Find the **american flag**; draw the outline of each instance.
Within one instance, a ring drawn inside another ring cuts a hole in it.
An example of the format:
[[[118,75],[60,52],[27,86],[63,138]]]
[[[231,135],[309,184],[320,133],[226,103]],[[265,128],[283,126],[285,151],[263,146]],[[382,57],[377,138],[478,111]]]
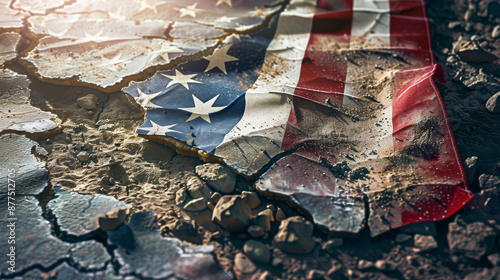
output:
[[[162,142],[177,143],[177,147],[192,147],[221,160],[239,173],[249,177],[258,175],[257,188],[261,191],[289,199],[311,214],[318,225],[333,231],[358,233],[364,224],[365,211],[369,211],[368,225],[373,236],[390,229],[414,222],[439,220],[451,216],[473,197],[466,184],[465,173],[458,154],[442,99],[434,82],[441,73],[434,61],[428,23],[423,0],[292,0],[286,9],[273,18],[267,27],[250,34],[236,33],[224,40],[211,54],[156,74],[147,81],[131,84],[123,90],[147,110],[146,122],[136,131],[146,138]],[[365,200],[370,206],[365,210]]]

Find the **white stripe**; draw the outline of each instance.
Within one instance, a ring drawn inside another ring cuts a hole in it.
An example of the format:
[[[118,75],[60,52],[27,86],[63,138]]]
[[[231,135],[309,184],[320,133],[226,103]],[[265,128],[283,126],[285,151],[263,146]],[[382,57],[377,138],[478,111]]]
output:
[[[392,119],[392,107],[394,92],[393,84],[387,81],[385,87],[378,94],[376,99],[383,105],[383,109],[373,112],[377,117],[366,120],[349,124],[352,133],[349,135],[350,139],[365,149],[366,158],[358,160],[358,164],[363,165],[363,161],[376,160],[390,155],[394,151],[392,134],[393,130]],[[352,24],[350,50],[355,51],[360,49],[364,50],[375,49],[385,49],[390,47],[390,8],[389,4],[390,0],[354,0],[353,7],[353,19]],[[345,89],[344,91],[343,106],[348,110],[352,109],[364,111],[360,106],[368,106],[369,102],[357,102],[348,96],[354,96],[365,100],[363,96],[366,92],[353,84],[360,81],[355,78],[364,77],[370,77],[369,72],[374,70],[378,60],[367,61],[367,65],[357,66],[349,63],[347,68]],[[393,78],[395,72],[386,70],[380,75],[374,74],[368,82],[374,84],[385,79],[389,81]],[[365,134],[368,127],[370,131],[369,135]],[[356,92],[355,88],[359,88]]]
[[[228,165],[236,166],[230,163],[238,160],[234,154],[228,154],[228,149],[224,148],[225,144],[246,138],[264,136],[273,147],[262,146],[266,141],[255,141],[255,144],[245,141],[248,146],[257,145],[245,151],[245,156],[251,159],[264,150],[272,157],[280,152],[284,134],[292,106],[294,89],[299,80],[302,62],[309,40],[316,3],[316,0],[293,0],[285,11],[280,14],[276,32],[266,52],[264,62],[260,76],[252,88],[247,91],[245,111],[241,120],[225,137],[222,144],[215,150],[215,155],[225,159]]]

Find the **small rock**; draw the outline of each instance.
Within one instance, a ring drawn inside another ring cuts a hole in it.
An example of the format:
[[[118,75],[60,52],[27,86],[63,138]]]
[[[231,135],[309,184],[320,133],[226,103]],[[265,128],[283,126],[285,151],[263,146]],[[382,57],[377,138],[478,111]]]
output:
[[[278,207],[276,213],[276,219],[277,221],[281,221],[287,218],[286,217],[286,216],[283,211],[280,207]]]
[[[219,192],[213,192],[211,197],[210,198],[210,202],[212,202],[215,206],[219,200],[222,196]]]
[[[247,204],[240,196],[232,195],[226,195],[221,198],[218,202],[213,211],[212,221],[220,225],[225,229],[231,231],[238,232],[242,232],[246,231],[250,223],[251,211],[250,207]]]
[[[261,274],[261,276],[257,279],[260,280],[271,280],[273,279],[271,275],[268,271],[265,271],[265,272]]]
[[[412,236],[407,234],[401,233],[396,236],[395,241],[397,243],[403,243],[411,239],[412,237]]]
[[[484,268],[478,271],[473,272],[468,274],[464,277],[464,280],[499,280],[500,271],[500,267],[493,267],[495,268],[487,269],[489,268]]]
[[[98,218],[99,227],[104,231],[114,230],[124,223],[124,222],[126,218],[130,212],[130,209],[126,208],[127,209],[121,209],[115,208],[108,212],[104,215]]]
[[[416,234],[414,237],[414,244],[418,249],[419,252],[423,252],[432,250],[437,248],[438,246],[437,242],[434,237],[430,235],[426,235]]]
[[[265,264],[269,262],[270,258],[270,254],[269,250],[263,243],[256,241],[252,240],[248,240],[243,246],[243,250],[248,257],[252,260],[260,263],[264,263]]]
[[[89,160],[90,159],[90,155],[89,153],[85,151],[82,151],[80,152],[76,155],[77,159],[81,161],[81,162],[85,162]]]
[[[271,265],[276,268],[277,268],[283,265],[283,260],[279,257],[274,257],[272,261],[271,260]]]
[[[472,76],[468,79],[463,82],[464,86],[465,86],[470,89],[474,90],[478,90],[482,88],[487,84],[489,83],[489,81],[490,77],[484,73],[482,69],[480,69],[478,74]]]
[[[184,210],[193,211],[201,211],[205,209],[206,209],[206,202],[204,197],[200,197],[190,201],[183,207]]]
[[[273,241],[276,246],[282,250],[291,253],[306,254],[312,251],[315,245],[314,241],[312,240],[313,226],[311,223],[304,218],[299,216],[293,216],[282,221],[279,228],[279,232],[275,236]]]
[[[187,192],[186,188],[181,188],[176,192],[175,199],[176,205],[180,205],[180,204],[184,203],[187,198]]]
[[[330,251],[337,248],[341,247],[343,244],[343,239],[341,238],[332,238],[330,239],[324,243],[323,248],[323,250],[328,251]]]
[[[466,159],[464,168],[465,166],[466,175],[468,180],[468,184],[471,186],[475,177],[475,172],[477,164],[478,158],[479,157],[474,156]]]
[[[271,224],[269,216],[265,215],[258,215],[252,219],[252,221],[254,225],[262,227],[264,231],[270,231],[271,229]]]
[[[453,22],[449,22],[448,27],[449,29],[453,29],[462,25],[463,24],[459,21],[451,21]]]
[[[96,108],[97,108],[98,103],[98,98],[96,95],[92,94],[88,94],[88,95],[78,98],[77,101],[79,106],[87,110],[92,110]]]
[[[254,273],[257,269],[256,265],[246,256],[242,253],[237,253],[235,257],[234,263],[234,269],[239,272],[243,274],[249,274]]]
[[[500,177],[498,176],[490,175],[486,174],[482,174],[479,178],[479,183],[480,189],[484,190],[489,189],[496,188],[500,188]]]
[[[500,254],[496,253],[495,254],[489,255],[487,258],[490,263],[494,266],[500,266]]]
[[[197,176],[193,176],[188,179],[186,184],[189,194],[194,198],[204,197],[208,199],[211,197],[211,192],[207,185],[198,177]]]
[[[254,192],[244,191],[243,190],[242,195],[243,199],[245,200],[251,209],[253,209],[257,207],[261,204],[261,202],[257,193]]]
[[[265,232],[263,227],[257,225],[253,225],[248,228],[248,234],[253,238],[258,238],[264,236]]]
[[[500,25],[498,25],[494,27],[492,31],[492,38],[496,38],[500,37]]]
[[[391,261],[383,260],[378,260],[377,262],[376,260],[375,267],[379,270],[388,272],[396,270],[396,269],[398,265],[395,263]]]
[[[500,101],[499,103],[500,92],[497,92],[497,93],[490,97],[487,102],[486,105],[486,109],[491,113],[500,113]]]
[[[274,212],[270,209],[266,209],[262,211],[257,214],[257,216],[259,216],[263,215],[268,216],[270,221],[275,221],[273,213]]]
[[[210,186],[216,190],[225,193],[231,193],[234,189],[236,182],[236,174],[228,168],[217,163],[209,163],[197,166],[196,167],[196,173]]]
[[[479,261],[482,257],[488,253],[493,249],[497,233],[493,227],[482,222],[478,221],[468,223],[460,215],[455,218],[455,221],[449,224],[449,231],[447,237],[449,246],[452,252],[459,254],[471,259]]]
[[[314,280],[321,279],[325,276],[325,272],[320,270],[313,269],[308,272],[306,279],[309,280]]]
[[[359,270],[363,270],[371,268],[375,265],[374,264],[373,262],[368,260],[360,259],[358,262],[357,267]]]

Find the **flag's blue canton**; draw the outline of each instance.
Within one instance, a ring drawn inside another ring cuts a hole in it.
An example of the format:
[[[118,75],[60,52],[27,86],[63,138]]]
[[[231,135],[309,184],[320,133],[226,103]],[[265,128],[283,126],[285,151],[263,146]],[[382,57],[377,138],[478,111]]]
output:
[[[273,22],[267,28],[250,36],[241,35],[241,41],[219,49],[226,62],[212,63],[216,59],[208,60],[204,58],[197,61],[192,61],[177,67],[171,71],[159,72],[146,82],[133,84],[124,91],[134,97],[138,103],[148,108],[146,116],[146,122],[136,131],[141,134],[158,134],[170,136],[210,153],[214,152],[216,147],[222,142],[226,134],[240,121],[245,109],[245,94],[258,78],[263,63],[267,48],[275,33],[278,18],[274,18]],[[210,112],[208,116],[196,114],[197,107],[203,107]],[[144,101],[140,94],[153,99]],[[179,77],[185,78],[181,81]]]

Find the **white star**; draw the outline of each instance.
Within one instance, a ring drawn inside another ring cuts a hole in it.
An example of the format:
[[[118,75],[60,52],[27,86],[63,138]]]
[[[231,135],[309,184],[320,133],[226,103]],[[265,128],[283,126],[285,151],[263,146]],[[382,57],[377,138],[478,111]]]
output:
[[[186,108],[180,108],[178,109],[183,110],[192,113],[191,115],[186,122],[199,118],[201,118],[209,123],[211,123],[210,119],[209,114],[216,113],[222,110],[228,106],[216,107],[212,107],[219,95],[218,95],[211,99],[206,102],[203,102],[194,95],[193,94],[194,107]]]
[[[186,88],[189,91],[189,87],[188,83],[201,83],[201,82],[191,79],[197,75],[198,74],[186,75],[182,74],[181,72],[176,69],[175,71],[176,75],[172,75],[160,74],[170,79],[172,79],[171,80],[167,86],[167,88],[175,84],[180,84]]]
[[[197,12],[201,12],[204,10],[200,9],[197,9],[196,7],[198,3],[195,3],[195,4],[188,6],[187,7],[178,9],[179,8],[174,8],[177,10],[181,13],[180,17],[190,16],[194,18],[196,18],[196,14]]]
[[[139,12],[144,11],[142,10],[150,9],[157,13],[156,7],[158,6],[167,3],[164,1],[160,1],[152,0],[154,1],[148,0],[144,0],[142,1],[141,2],[141,6],[139,10]]]
[[[160,92],[150,94],[146,94],[143,92],[138,88],[137,88],[139,96],[137,97],[135,97],[136,102],[144,108],[162,108],[162,106],[159,106],[151,102],[153,101],[150,101],[160,94],[162,93]]]
[[[171,132],[178,132],[178,131],[170,129],[171,128],[176,125],[177,124],[175,124],[164,126],[159,125],[151,120],[152,127],[148,128],[140,128],[148,131],[147,135],[166,135],[166,133]]]
[[[210,62],[207,68],[204,72],[207,72],[212,69],[216,67],[220,69],[223,73],[227,74],[226,68],[225,65],[226,62],[235,61],[239,60],[239,59],[229,55],[227,53],[231,45],[227,45],[218,49],[211,55],[205,57],[203,58],[209,61],[211,61]]]
[[[216,6],[218,6],[224,3],[225,3],[229,6],[232,7],[232,3],[231,0],[218,0],[218,3],[217,1]]]

